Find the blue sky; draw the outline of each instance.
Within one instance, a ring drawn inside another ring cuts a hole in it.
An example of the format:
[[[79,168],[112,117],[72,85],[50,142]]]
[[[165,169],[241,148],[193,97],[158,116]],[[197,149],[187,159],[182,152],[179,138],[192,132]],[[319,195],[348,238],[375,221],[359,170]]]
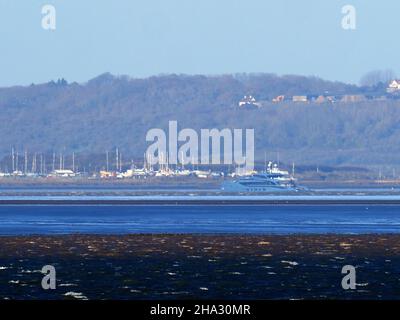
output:
[[[29,0],[0,0],[0,86],[46,82],[50,80],[63,77],[70,81],[84,82],[104,72],[142,77],[166,73],[211,74],[246,72],[270,72],[280,74],[314,75],[329,79],[356,83],[364,73],[377,69],[392,69],[400,76],[399,56],[400,44],[398,40],[400,1],[396,0],[367,1],[363,0],[330,1],[312,0],[138,0],[49,0],[45,1]],[[43,30],[41,26],[41,7],[46,4],[54,5],[57,13],[57,29],[53,31]],[[357,11],[357,29],[349,31],[341,28],[342,7],[347,4],[354,5]]]

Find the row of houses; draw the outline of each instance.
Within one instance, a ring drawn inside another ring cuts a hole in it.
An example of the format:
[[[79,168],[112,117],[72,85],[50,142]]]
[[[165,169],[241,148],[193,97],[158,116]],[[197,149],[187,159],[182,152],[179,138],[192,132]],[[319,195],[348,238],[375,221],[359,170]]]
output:
[[[388,95],[369,97],[365,95],[359,94],[355,94],[353,95],[341,95],[343,96],[323,95],[315,96],[299,95],[291,96],[279,95],[272,99],[272,103],[280,103],[286,101],[297,103],[333,103],[337,102],[350,103],[364,102],[369,100],[380,101],[388,99]],[[256,100],[254,96],[249,95],[244,97],[238,104],[240,108],[259,108],[263,105]],[[386,91],[389,95],[393,95],[395,96],[400,95],[400,80],[392,80],[389,84]]]
[[[330,103],[341,102],[350,103],[361,102],[369,100],[365,95],[345,95],[340,97],[334,96],[322,96],[324,95],[316,96],[309,96],[303,95],[287,97],[283,95],[280,95],[271,100],[274,103],[288,102],[301,103],[311,103],[309,102],[318,103]],[[262,103],[257,101],[254,97],[250,96],[252,98],[250,99],[246,96],[241,100],[239,101],[238,106],[241,108],[260,108],[262,105]],[[380,97],[379,100],[384,100],[386,97]],[[376,100],[377,98],[373,99]]]

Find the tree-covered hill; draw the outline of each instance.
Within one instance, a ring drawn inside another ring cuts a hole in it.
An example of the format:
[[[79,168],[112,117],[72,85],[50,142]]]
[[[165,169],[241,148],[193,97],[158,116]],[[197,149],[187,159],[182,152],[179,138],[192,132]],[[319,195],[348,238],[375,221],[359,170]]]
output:
[[[338,82],[331,82],[312,77],[290,76],[279,77],[271,74],[206,76],[169,75],[139,79],[104,74],[83,84],[68,83],[64,80],[25,87],[0,88],[0,154],[4,156],[10,152],[12,145],[21,152],[26,149],[30,152],[46,153],[59,152],[102,153],[118,146],[125,156],[141,158],[148,144],[145,140],[146,132],[152,128],[166,128],[169,120],[177,120],[180,128],[255,128],[257,158],[263,159],[266,151],[269,158],[275,158],[278,151],[282,161],[306,164],[336,165],[353,164],[359,165],[394,164],[400,163],[400,102],[394,100],[328,104],[298,104],[287,102],[276,104],[265,102],[260,110],[240,110],[237,106],[239,100],[245,95],[253,95],[260,101],[269,101],[277,95],[332,95],[355,94],[363,92],[363,88]]]

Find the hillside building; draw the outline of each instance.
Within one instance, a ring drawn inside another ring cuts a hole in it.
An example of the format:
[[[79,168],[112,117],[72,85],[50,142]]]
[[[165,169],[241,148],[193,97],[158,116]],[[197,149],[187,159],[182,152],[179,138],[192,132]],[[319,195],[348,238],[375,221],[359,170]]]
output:
[[[388,86],[387,91],[389,93],[395,93],[400,92],[400,81],[398,78],[397,80],[393,80]]]
[[[261,106],[261,104],[257,102],[255,98],[253,96],[249,95],[250,96],[244,96],[244,98],[238,104],[240,108],[260,108]]]
[[[307,103],[308,101],[308,97],[306,96],[293,96],[292,99],[293,102],[300,103],[298,102],[303,103]]]
[[[316,104],[317,103],[326,103],[327,101],[326,97],[321,95],[319,96],[315,99]]]
[[[341,100],[341,102],[348,103],[352,103],[363,102],[367,100],[366,96],[362,95],[344,95]]]
[[[275,103],[283,102],[285,100],[285,96],[284,95],[280,95],[272,99],[272,102]]]
[[[314,101],[314,102],[319,104],[328,103],[332,103],[336,102],[336,100],[334,96],[327,96],[321,95],[317,97]]]

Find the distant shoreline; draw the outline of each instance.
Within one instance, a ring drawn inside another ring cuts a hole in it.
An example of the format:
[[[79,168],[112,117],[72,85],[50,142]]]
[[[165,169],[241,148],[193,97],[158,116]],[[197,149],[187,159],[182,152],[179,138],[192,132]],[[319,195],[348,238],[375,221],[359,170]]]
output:
[[[184,188],[187,189],[199,189],[206,190],[219,189],[225,180],[221,178],[211,178],[205,179],[193,178],[171,177],[144,179],[99,179],[77,178],[56,178],[52,179],[40,178],[0,178],[0,190],[15,189],[25,189],[30,188],[39,190],[45,188],[94,188],[98,189],[105,188],[115,189],[130,188],[133,190],[150,190],[155,188],[170,189]],[[396,188],[400,188],[400,179],[375,180],[371,179],[340,179],[324,180],[299,178],[298,183],[303,186],[313,189],[351,188],[383,188],[387,189]]]
[[[400,197],[397,199],[381,199],[377,200],[371,199],[299,199],[255,199],[253,197],[250,199],[179,199],[143,199],[121,200],[116,199],[112,200],[102,199],[91,200],[87,199],[78,200],[74,199],[69,200],[65,199],[34,200],[30,199],[27,200],[23,199],[4,200],[0,199],[0,206],[13,205],[52,205],[57,206],[68,205],[97,206],[95,205],[138,206],[148,205],[157,206],[244,206],[273,206],[294,205],[292,206],[304,205],[308,206],[315,205],[386,205],[392,205],[396,206],[400,205]]]

